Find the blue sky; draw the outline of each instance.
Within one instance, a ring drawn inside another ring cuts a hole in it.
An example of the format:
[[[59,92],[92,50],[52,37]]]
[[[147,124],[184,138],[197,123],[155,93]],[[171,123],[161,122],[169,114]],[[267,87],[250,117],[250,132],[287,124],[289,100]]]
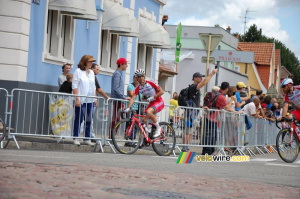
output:
[[[251,25],[255,23],[258,27],[262,29],[263,34],[267,36],[276,38],[286,45],[298,58],[300,61],[300,0],[216,0],[212,1],[202,0],[166,0],[167,3],[164,8],[163,13],[170,15],[167,24],[177,24],[181,21],[183,25],[208,26],[213,26],[217,24],[226,29],[229,25],[233,32],[244,33],[244,28],[243,19],[239,16],[244,16],[247,9],[254,12],[248,12],[247,17],[250,17],[247,24],[247,28]]]

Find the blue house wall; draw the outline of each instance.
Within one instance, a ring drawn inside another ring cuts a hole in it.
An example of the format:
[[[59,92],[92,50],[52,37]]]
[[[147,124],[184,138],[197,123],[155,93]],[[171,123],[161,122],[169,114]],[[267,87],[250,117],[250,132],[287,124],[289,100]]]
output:
[[[57,79],[62,72],[61,65],[46,63],[42,61],[43,55],[45,31],[45,25],[47,1],[40,1],[40,5],[31,4],[31,18],[30,23],[29,46],[27,76],[27,82],[45,85],[58,86]],[[101,24],[97,21],[75,20],[75,32],[73,56],[74,64],[71,73],[74,73],[78,63],[83,55],[89,54],[97,58],[99,53],[99,46],[98,46],[100,38],[100,28]],[[138,18],[138,14],[139,8],[146,7],[147,12],[154,12],[157,22],[159,22],[159,16],[160,4],[152,0],[135,0],[135,17]],[[100,74],[97,77],[102,88],[105,92],[110,93],[111,89],[111,76]],[[132,49],[130,69],[130,81],[134,73],[136,60],[137,47],[137,38],[132,38],[133,45]],[[120,37],[120,57],[127,57],[128,37]],[[155,48],[153,59],[153,69],[152,78],[155,79],[156,61],[156,50]],[[130,8],[130,0],[123,0],[123,7]],[[95,0],[97,7],[101,6],[101,0]],[[101,11],[97,10],[98,17]],[[87,30],[87,22],[89,24]],[[97,60],[98,64],[99,60]]]
[[[61,66],[54,65],[42,62],[42,57],[44,41],[44,37],[46,10],[46,1],[40,1],[40,5],[32,4],[31,5],[30,27],[29,42],[28,61],[27,72],[27,82],[34,83],[44,84],[49,85],[57,85],[57,77],[62,73]]]
[[[139,10],[139,8],[144,9],[142,8],[146,7],[146,11],[150,13],[154,12],[154,14],[156,18],[156,22],[159,23],[159,18],[160,4],[152,0],[138,0],[136,1],[135,2],[135,17],[138,18]],[[153,56],[153,64],[152,75],[152,79],[155,80],[155,73],[156,69],[157,51],[158,50],[154,49]]]
[[[34,83],[56,86],[58,85],[57,80],[58,76],[62,73],[61,65],[56,65],[42,62],[42,56],[44,44],[45,31],[46,6],[46,1],[40,1],[40,5],[31,4],[31,17],[30,24],[29,47],[28,59],[27,78],[27,82]],[[98,48],[100,23],[92,21],[88,22],[87,20],[75,20],[75,35],[73,56],[74,60],[74,64],[71,73],[73,73],[77,67],[77,65],[83,55],[88,54],[93,55],[96,59],[99,52]],[[99,0],[96,0],[96,6],[101,5]],[[87,23],[89,23],[89,27],[87,30]],[[101,11],[97,11],[99,16],[100,12]]]

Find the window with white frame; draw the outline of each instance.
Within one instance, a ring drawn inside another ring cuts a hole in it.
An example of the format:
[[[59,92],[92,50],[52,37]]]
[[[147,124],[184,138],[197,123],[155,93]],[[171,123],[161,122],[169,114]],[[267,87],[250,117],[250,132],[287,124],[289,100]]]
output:
[[[74,21],[72,17],[73,16],[63,15],[59,11],[55,10],[49,10],[48,13],[47,25],[46,34],[46,47],[44,51],[44,57],[46,61],[53,61],[57,64],[66,63],[73,63],[73,57],[74,35]]]
[[[143,69],[145,72],[145,76],[148,78],[152,78],[153,59],[153,47],[145,45],[146,44],[138,44],[138,63],[137,68],[139,69]]]
[[[111,70],[112,73],[117,67],[116,63],[119,56],[120,44],[120,38],[118,34],[111,33],[109,30],[102,30],[101,47],[100,64],[101,66],[106,72]]]

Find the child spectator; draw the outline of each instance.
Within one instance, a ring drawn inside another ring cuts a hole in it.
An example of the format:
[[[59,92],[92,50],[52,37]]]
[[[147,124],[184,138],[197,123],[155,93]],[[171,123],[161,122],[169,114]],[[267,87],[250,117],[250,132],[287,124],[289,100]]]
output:
[[[67,74],[66,77],[66,81],[64,82],[63,83],[60,88],[59,91],[60,92],[66,93],[70,93],[71,95],[72,91],[72,83],[73,75],[71,74]]]

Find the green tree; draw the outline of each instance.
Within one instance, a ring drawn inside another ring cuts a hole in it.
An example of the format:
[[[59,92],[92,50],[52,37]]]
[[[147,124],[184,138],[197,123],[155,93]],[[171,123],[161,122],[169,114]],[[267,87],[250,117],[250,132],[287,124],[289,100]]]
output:
[[[275,49],[280,49],[281,57],[281,65],[286,67],[294,76],[293,80],[296,85],[300,85],[300,70],[297,68],[300,64],[299,60],[293,52],[288,48],[287,48],[285,44],[278,40],[277,39],[268,37],[262,34],[262,29],[257,30],[257,25],[253,24],[244,35],[240,35],[239,40],[239,41],[252,42],[258,42],[275,43]],[[233,33],[234,37],[235,36],[239,33]]]
[[[247,32],[246,32],[244,36],[243,41],[248,42],[255,42],[260,40],[262,36],[262,29],[257,30],[259,29],[257,27],[254,23],[253,25],[251,25]]]

